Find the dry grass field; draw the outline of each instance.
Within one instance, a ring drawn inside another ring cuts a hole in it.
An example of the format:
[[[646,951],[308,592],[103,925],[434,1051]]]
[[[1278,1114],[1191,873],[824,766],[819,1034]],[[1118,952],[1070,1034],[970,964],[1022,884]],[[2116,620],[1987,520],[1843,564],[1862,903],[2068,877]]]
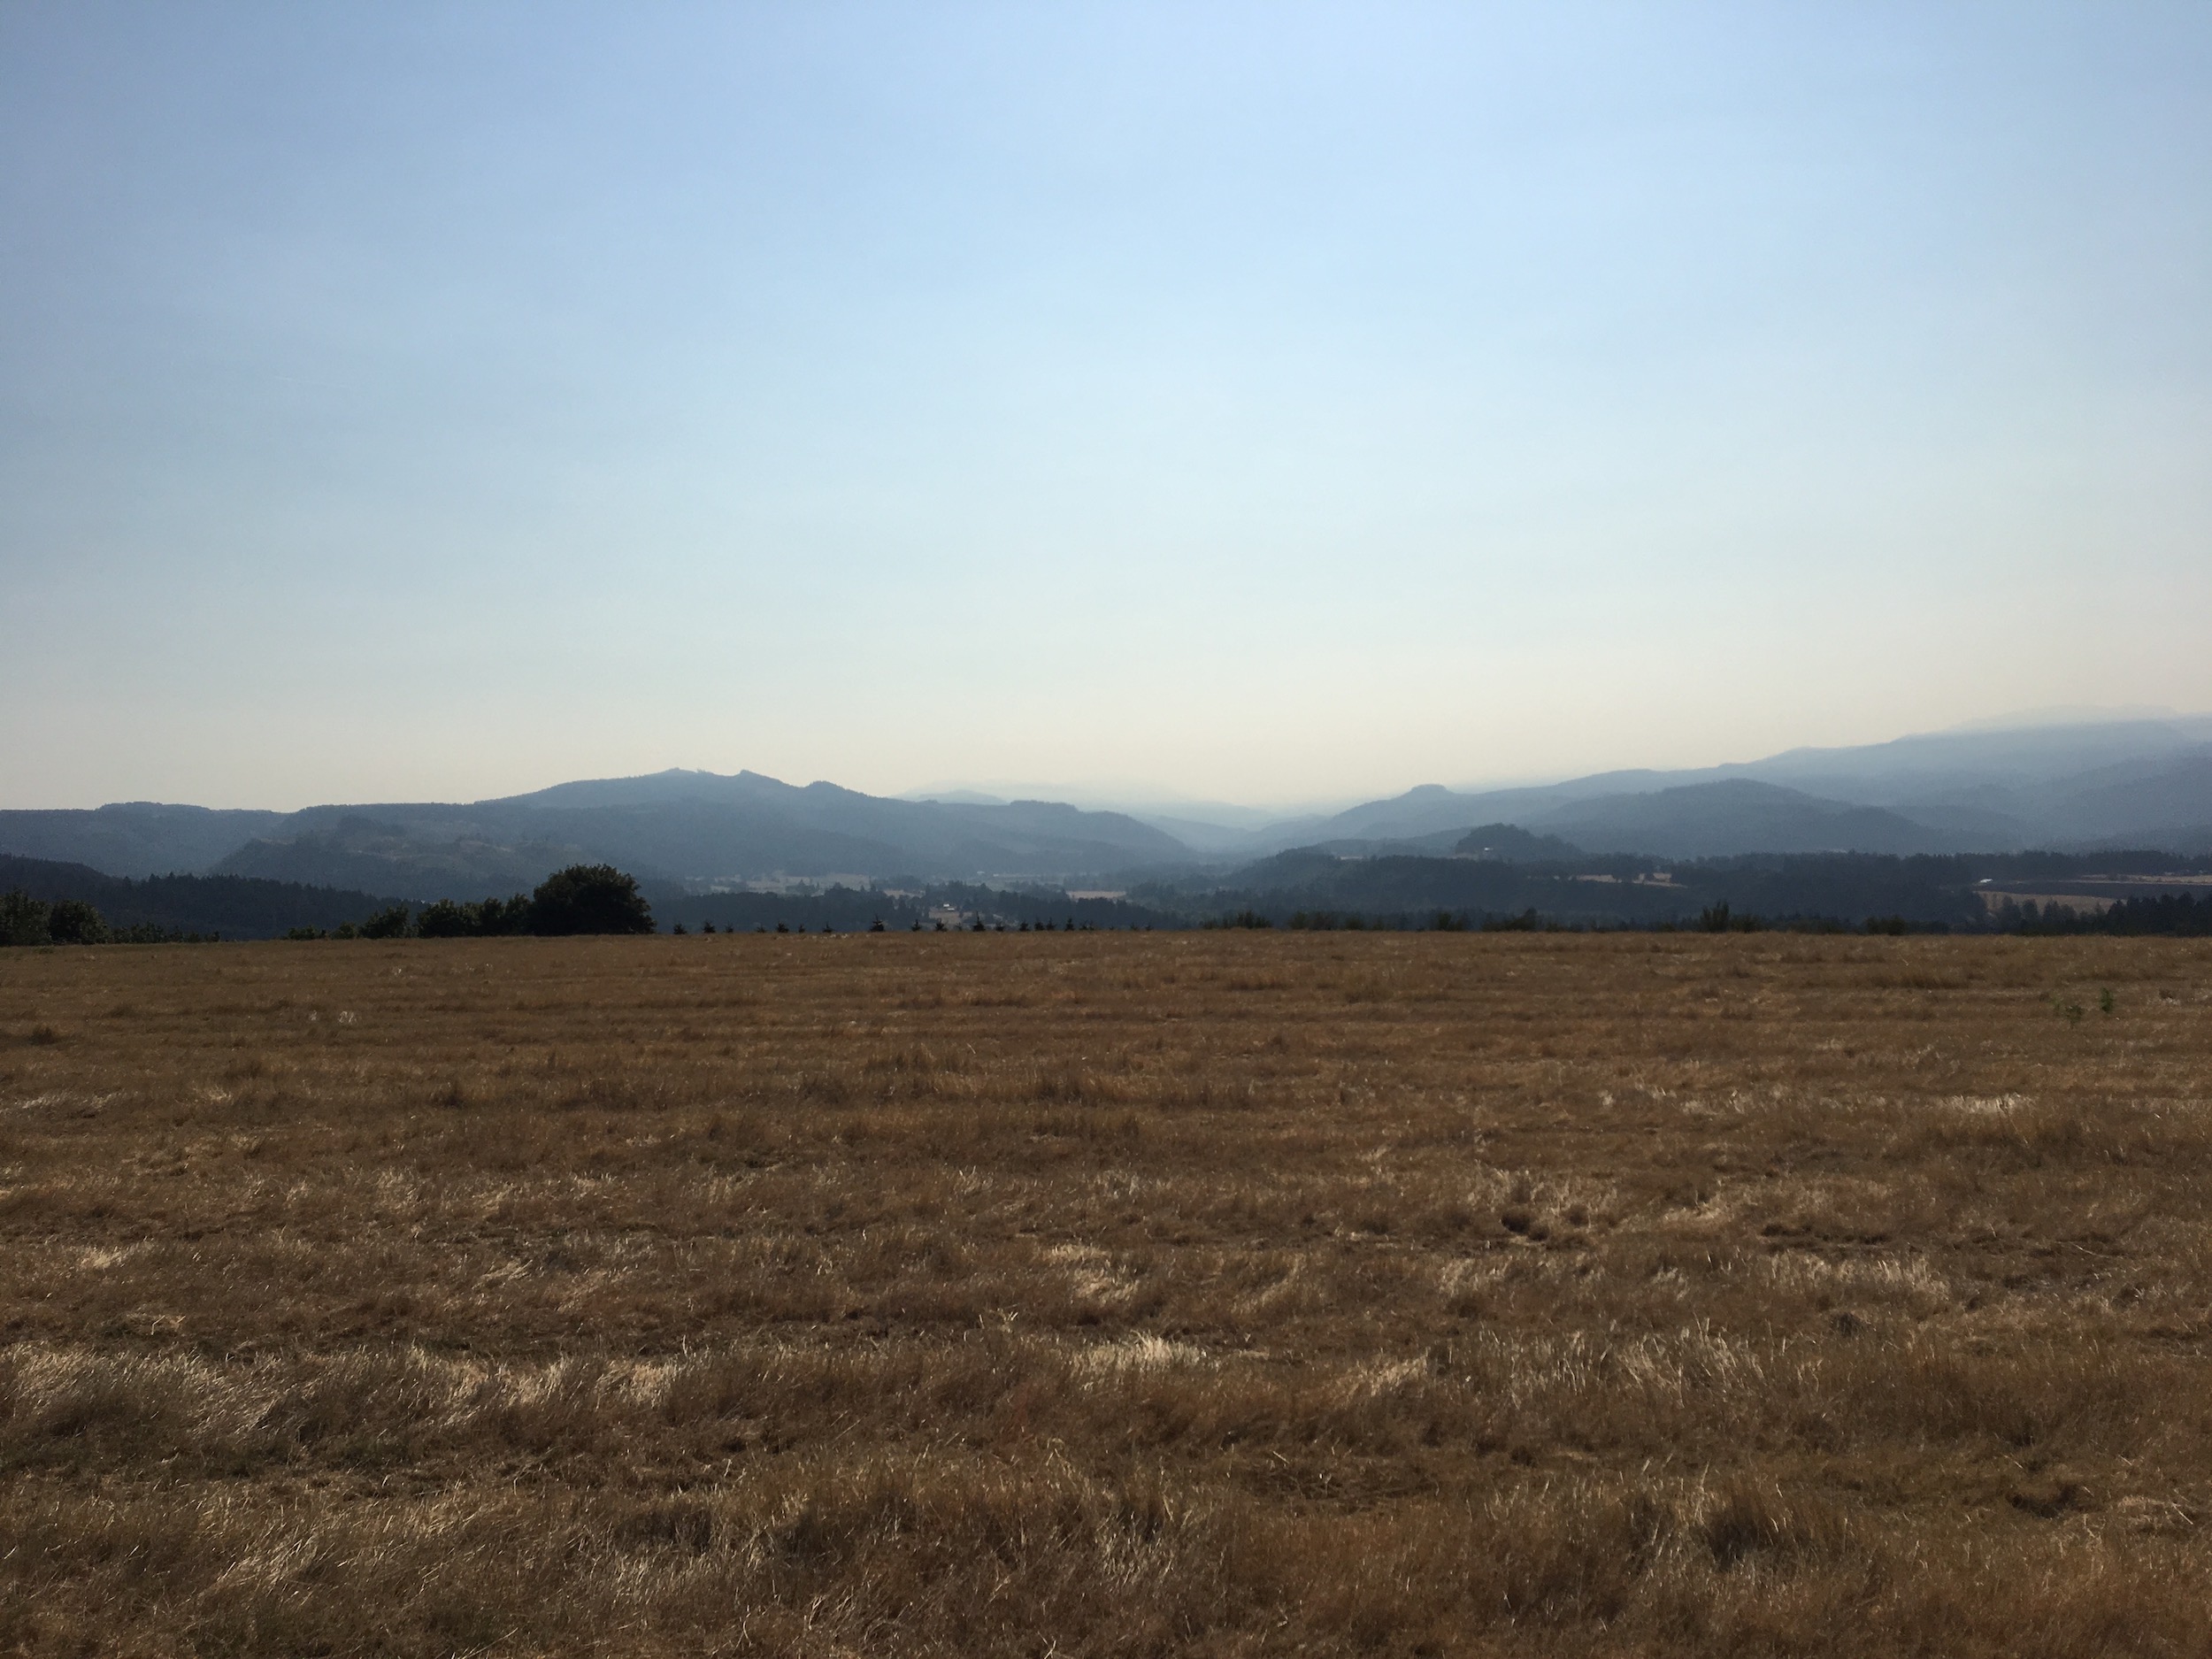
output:
[[[326,943],[0,952],[0,1652],[138,1655],[672,1653],[837,1655],[1495,1654],[2198,1655],[2212,1653],[2212,946],[2162,941],[1419,934],[1102,933]]]

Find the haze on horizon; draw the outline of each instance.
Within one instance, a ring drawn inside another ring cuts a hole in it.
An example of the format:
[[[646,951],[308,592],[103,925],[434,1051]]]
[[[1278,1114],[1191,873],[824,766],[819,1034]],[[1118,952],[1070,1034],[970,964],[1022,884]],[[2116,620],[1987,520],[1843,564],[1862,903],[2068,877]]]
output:
[[[952,780],[1063,779],[1071,789],[1258,803],[1352,799],[1447,783],[1741,761],[1794,746],[1863,743],[2049,704],[2212,706],[2212,12],[2198,4],[923,5],[131,5],[50,1],[0,10],[0,807],[477,798],[680,764],[895,793]]]

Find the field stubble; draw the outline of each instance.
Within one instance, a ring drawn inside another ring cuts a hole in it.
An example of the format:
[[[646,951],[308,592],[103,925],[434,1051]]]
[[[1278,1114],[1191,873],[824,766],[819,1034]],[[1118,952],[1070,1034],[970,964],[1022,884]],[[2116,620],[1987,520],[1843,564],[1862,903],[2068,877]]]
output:
[[[2206,1654],[2212,1591],[2212,949],[2162,941],[1211,933],[504,941],[10,951],[0,965],[0,1647],[42,1653],[1492,1653]]]

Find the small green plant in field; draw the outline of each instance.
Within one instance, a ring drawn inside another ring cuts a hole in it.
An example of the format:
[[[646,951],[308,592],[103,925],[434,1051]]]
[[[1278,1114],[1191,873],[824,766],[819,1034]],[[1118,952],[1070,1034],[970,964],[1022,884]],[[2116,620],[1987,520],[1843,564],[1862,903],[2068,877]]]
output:
[[[2084,1018],[2085,1010],[2080,1003],[2066,1001],[2061,995],[2054,993],[2050,1000],[2054,1011],[2071,1023],[2077,1023]]]
[[[2114,1013],[2116,1006],[2115,994],[2109,987],[2101,987],[2098,996],[2098,1005],[2101,1012],[2108,1017]]]

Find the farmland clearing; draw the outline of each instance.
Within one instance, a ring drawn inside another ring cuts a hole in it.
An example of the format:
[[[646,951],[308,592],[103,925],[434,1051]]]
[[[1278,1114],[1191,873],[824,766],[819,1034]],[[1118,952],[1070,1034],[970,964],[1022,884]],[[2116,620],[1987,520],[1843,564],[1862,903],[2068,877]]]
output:
[[[741,935],[87,948],[0,952],[0,1651],[146,1654],[2202,1654],[2212,1651],[2212,945],[2167,939],[1228,932]]]

